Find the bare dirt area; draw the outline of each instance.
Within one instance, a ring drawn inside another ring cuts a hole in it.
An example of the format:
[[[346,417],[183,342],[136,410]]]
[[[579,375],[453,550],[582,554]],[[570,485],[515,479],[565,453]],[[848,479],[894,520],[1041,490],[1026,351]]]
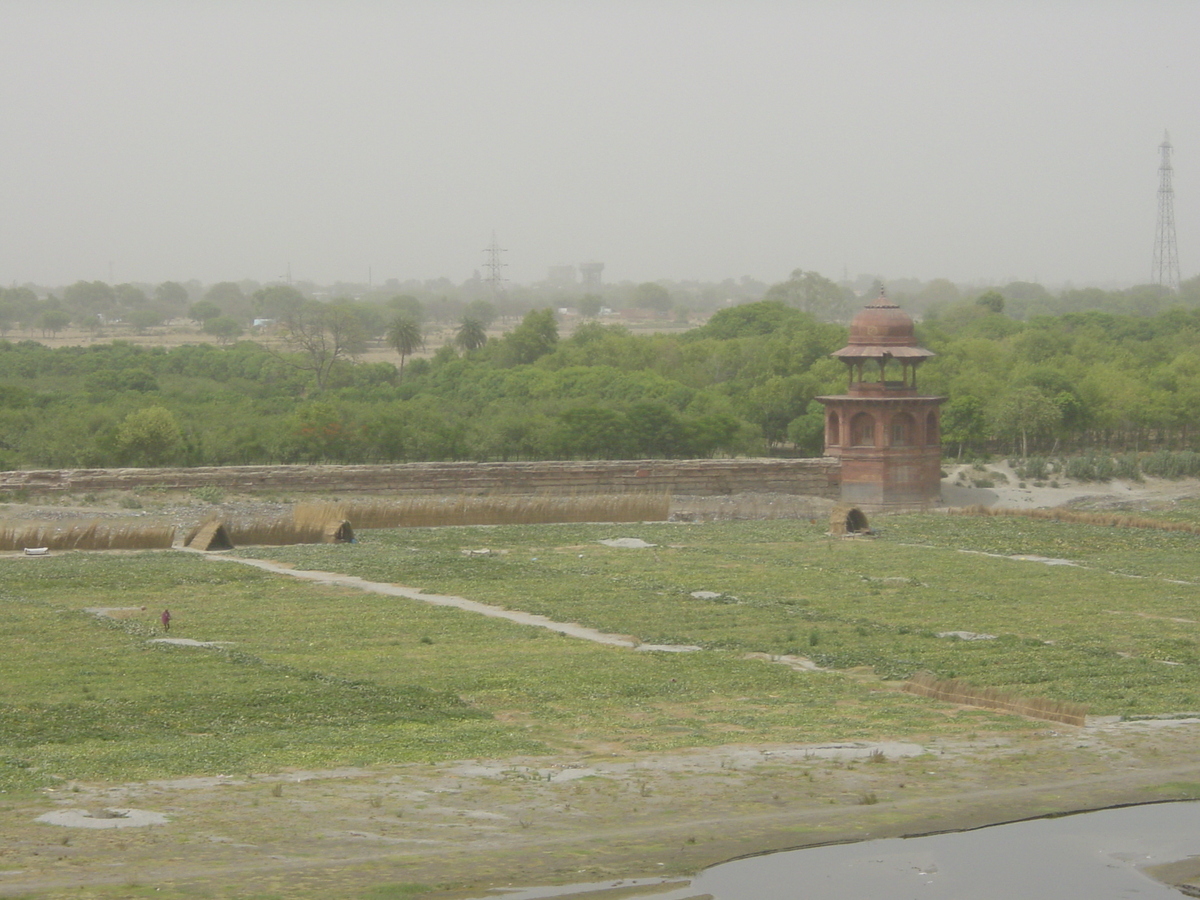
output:
[[[972,734],[962,741],[856,741],[819,745],[741,745],[664,753],[638,752],[612,741],[539,757],[308,772],[228,774],[130,784],[67,783],[37,795],[0,798],[0,896],[78,897],[121,896],[122,887],[153,886],[157,896],[272,896],[355,897],[378,885],[426,885],[439,898],[471,898],[517,886],[654,878],[682,881],[705,866],[749,853],[851,840],[955,830],[1056,813],[1200,795],[1200,717],[1141,721],[1090,720],[1086,726],[1038,725],[1020,732]],[[1021,488],[1015,476],[1006,486],[963,486],[952,469],[943,490],[948,504],[1149,509],[1200,496],[1200,482],[1174,482]],[[163,497],[158,507],[132,512],[113,497],[43,506],[10,504],[2,510],[5,518],[128,516],[136,514],[187,525],[213,512],[215,507],[180,497]],[[696,515],[740,515],[777,501],[757,494],[740,505],[729,498],[693,498]],[[290,504],[232,497],[227,507],[253,516],[285,511]],[[1200,877],[1200,869],[1182,864],[1156,874],[1181,884]],[[791,515],[819,517],[823,510],[785,501]]]
[[[217,890],[222,895],[355,896],[377,884],[423,884],[445,897],[474,897],[505,887],[652,877],[680,879],[707,865],[749,853],[839,841],[953,830],[1059,812],[1194,795],[1200,788],[1200,763],[1194,753],[1200,721],[1192,719],[1048,728],[1022,738],[980,735],[961,743],[853,743],[805,746],[736,746],[664,754],[636,753],[612,746],[562,756],[247,776],[222,775],[121,785],[75,784],[0,806],[5,841],[0,851],[0,895],[89,896],[79,888],[151,884],[168,895]]]
[[[1170,480],[1146,478],[1142,481],[1115,480],[1103,483],[1073,481],[1064,477],[1055,478],[1052,483],[1025,481],[1004,461],[983,466],[959,465],[943,467],[947,474],[941,486],[942,507],[982,506],[1021,509],[1037,509],[1059,507],[1083,509],[1144,511],[1169,508],[1178,501],[1200,498],[1200,481],[1193,479]]]

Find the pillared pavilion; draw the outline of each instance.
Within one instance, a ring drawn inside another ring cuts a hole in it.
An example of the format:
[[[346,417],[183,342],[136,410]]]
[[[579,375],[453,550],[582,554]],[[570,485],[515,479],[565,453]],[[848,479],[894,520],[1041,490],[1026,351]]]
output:
[[[841,497],[844,502],[877,509],[930,506],[940,499],[940,407],[946,397],[918,395],[917,370],[921,363],[936,354],[918,345],[912,319],[881,291],[880,296],[857,314],[851,322],[848,345],[831,354],[847,364],[848,386],[845,394],[815,398],[825,406],[825,455],[841,458]]]

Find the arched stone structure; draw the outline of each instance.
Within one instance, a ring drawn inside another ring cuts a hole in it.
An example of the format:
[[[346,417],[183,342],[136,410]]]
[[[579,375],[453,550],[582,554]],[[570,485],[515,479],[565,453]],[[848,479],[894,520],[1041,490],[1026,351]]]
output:
[[[815,398],[826,406],[825,455],[841,459],[840,492],[843,502],[874,508],[925,506],[938,502],[940,490],[940,406],[946,398],[918,395],[916,373],[919,365],[934,354],[917,343],[911,318],[882,294],[853,318],[848,345],[832,354],[846,363],[849,383],[845,394]],[[899,363],[899,380],[888,380],[889,370]]]

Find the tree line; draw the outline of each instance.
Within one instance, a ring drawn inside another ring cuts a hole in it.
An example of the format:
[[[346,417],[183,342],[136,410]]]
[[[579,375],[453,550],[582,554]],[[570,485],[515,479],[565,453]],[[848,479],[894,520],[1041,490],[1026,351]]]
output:
[[[427,337],[420,311],[400,304],[374,328],[360,305],[348,299],[320,303],[282,286],[265,287],[256,302],[276,320],[280,340],[270,345],[243,339],[167,348],[141,347],[127,341],[52,349],[32,340],[0,340],[0,466],[6,468],[584,458],[689,457],[778,454],[817,455],[822,450],[823,410],[814,397],[845,390],[846,369],[828,355],[846,342],[846,325],[825,320],[837,299],[826,283],[800,272],[764,300],[722,308],[699,327],[669,333],[636,334],[618,325],[586,320],[565,337],[554,309],[533,309],[499,336],[490,338],[484,321],[463,311],[450,341],[427,357],[414,357]],[[1200,309],[1181,301],[1151,315],[1088,310],[1016,319],[1002,290],[931,308],[918,326],[919,339],[938,354],[919,372],[922,392],[946,395],[942,431],[947,455],[967,459],[991,453],[1029,457],[1101,450],[1112,454],[1195,449],[1200,394]],[[358,358],[371,339],[393,348],[395,362],[362,362]]]

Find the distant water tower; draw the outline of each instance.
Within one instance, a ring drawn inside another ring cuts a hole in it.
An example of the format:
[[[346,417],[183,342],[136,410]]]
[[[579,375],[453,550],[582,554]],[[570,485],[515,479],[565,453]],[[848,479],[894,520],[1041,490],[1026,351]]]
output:
[[[585,291],[590,293],[599,291],[602,284],[602,274],[605,264],[601,262],[586,262],[579,264],[579,269]]]

